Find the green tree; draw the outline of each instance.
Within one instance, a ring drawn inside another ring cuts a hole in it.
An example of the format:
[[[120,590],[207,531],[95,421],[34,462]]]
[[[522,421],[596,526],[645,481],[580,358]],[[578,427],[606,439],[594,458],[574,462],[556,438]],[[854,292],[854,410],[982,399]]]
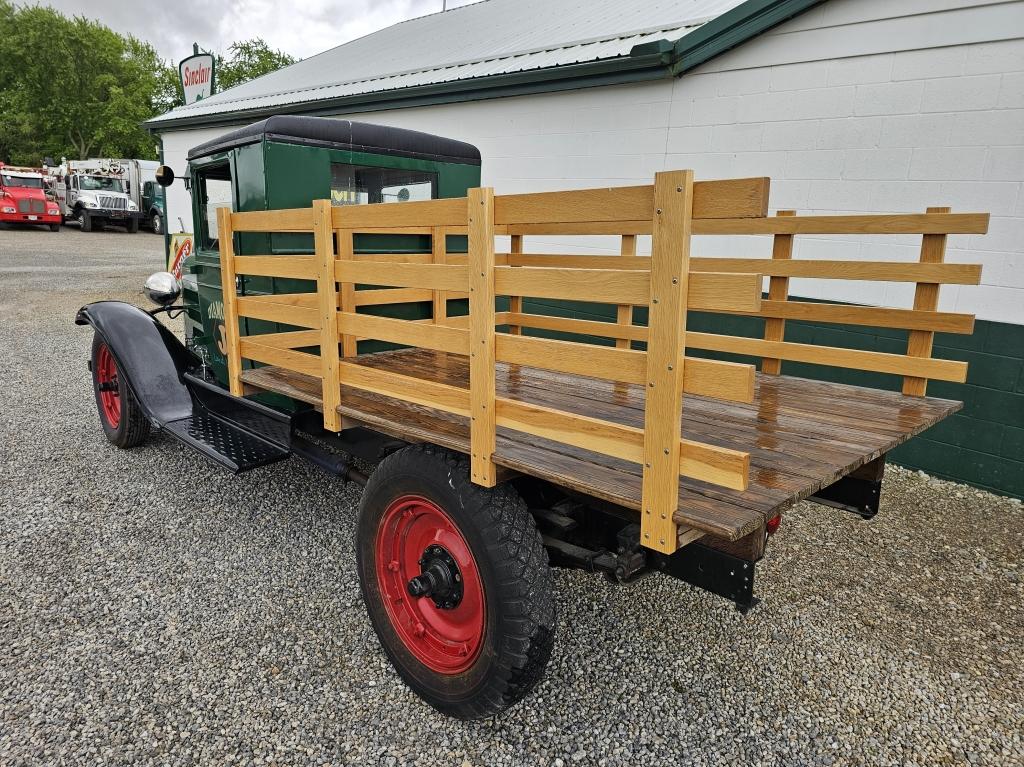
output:
[[[260,38],[236,42],[229,47],[227,56],[217,55],[216,60],[216,78],[218,91],[222,91],[269,73],[288,65],[295,63],[297,59],[282,51],[271,49],[265,41]]]
[[[141,126],[147,120],[181,105],[184,101],[176,65],[161,60],[152,46],[84,17],[69,18],[46,6],[15,6],[11,0],[0,0],[0,161],[37,165],[44,156],[82,159],[93,156],[155,158],[157,141]],[[260,38],[232,43],[226,56],[216,55],[218,90],[224,90],[295,62],[293,56],[271,48]]]
[[[11,161],[35,164],[45,155],[84,158],[97,155],[155,157],[154,141],[140,125],[157,110],[158,73],[164,65],[150,44],[120,35],[100,24],[82,17],[68,18],[46,6],[13,7],[5,1],[0,9],[4,34],[0,35],[0,89],[0,101],[5,117],[0,129],[0,149]]]

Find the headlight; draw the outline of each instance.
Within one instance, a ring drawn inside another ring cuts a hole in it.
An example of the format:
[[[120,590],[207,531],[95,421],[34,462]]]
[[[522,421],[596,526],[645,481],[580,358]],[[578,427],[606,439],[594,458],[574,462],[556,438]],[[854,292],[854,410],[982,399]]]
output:
[[[181,288],[174,275],[168,272],[158,272],[151,275],[144,284],[144,292],[150,300],[161,306],[166,306],[171,304],[180,296]]]
[[[95,200],[86,199],[82,201],[85,206],[91,208],[95,208],[99,206]]]
[[[128,203],[128,210],[132,210],[133,211],[138,209],[136,204],[134,202],[130,201]]]
[[[13,207],[3,207],[2,210],[5,213],[15,213],[16,211],[17,210]]]
[[[55,208],[50,208],[52,209],[48,209],[48,215],[59,215],[59,209]]]

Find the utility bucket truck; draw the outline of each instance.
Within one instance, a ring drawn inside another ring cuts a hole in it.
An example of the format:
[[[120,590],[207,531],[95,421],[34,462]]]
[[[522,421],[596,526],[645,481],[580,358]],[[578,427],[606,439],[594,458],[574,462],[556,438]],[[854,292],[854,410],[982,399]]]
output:
[[[129,176],[127,167],[120,160],[90,159],[79,161],[62,161],[61,165],[51,173],[56,176],[54,188],[64,221],[77,223],[83,231],[101,229],[108,224],[123,226],[129,233],[137,232],[144,215],[129,193]]]

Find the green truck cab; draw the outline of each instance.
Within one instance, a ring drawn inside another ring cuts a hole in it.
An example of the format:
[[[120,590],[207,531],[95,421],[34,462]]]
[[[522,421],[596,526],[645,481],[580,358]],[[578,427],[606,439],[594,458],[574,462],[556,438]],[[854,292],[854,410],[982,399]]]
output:
[[[164,222],[165,218],[165,205],[163,195],[156,181],[148,180],[143,183],[140,208],[144,213],[149,227],[154,234],[162,235],[165,230]]]
[[[188,181],[192,196],[195,242],[194,253],[183,263],[182,280],[186,338],[191,348],[207,362],[220,382],[226,381],[222,295],[216,209],[226,205],[236,212],[309,207],[315,199],[330,199],[335,206],[462,197],[480,182],[480,153],[470,144],[415,131],[350,121],[307,117],[275,116],[230,133],[194,148],[189,154]],[[236,236],[235,249],[238,255],[298,255],[314,253],[312,235],[279,233],[265,235],[245,234]],[[430,253],[430,238],[426,235],[359,235],[354,242],[356,253]],[[259,295],[308,292],[316,288],[311,282],[267,277],[240,277],[240,295]],[[365,307],[362,311],[409,319],[429,316],[429,302]],[[279,331],[276,323],[242,318],[241,334]],[[449,252],[465,251],[465,236],[448,236]],[[363,341],[359,351],[375,351],[382,345]],[[452,315],[462,313],[453,301]],[[289,403],[274,401],[280,407]]]

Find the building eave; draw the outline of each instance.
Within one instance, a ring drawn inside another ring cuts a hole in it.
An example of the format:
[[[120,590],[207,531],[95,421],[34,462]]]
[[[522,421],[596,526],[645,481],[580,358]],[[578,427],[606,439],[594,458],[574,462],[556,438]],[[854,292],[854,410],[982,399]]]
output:
[[[545,93],[673,78],[823,1],[819,0],[748,0],[676,41],[660,40],[635,46],[628,55],[588,62],[450,81],[397,89],[375,91],[327,99],[311,99],[290,103],[204,114],[154,118],[143,124],[150,132],[235,125],[281,114],[331,115],[359,113]]]

